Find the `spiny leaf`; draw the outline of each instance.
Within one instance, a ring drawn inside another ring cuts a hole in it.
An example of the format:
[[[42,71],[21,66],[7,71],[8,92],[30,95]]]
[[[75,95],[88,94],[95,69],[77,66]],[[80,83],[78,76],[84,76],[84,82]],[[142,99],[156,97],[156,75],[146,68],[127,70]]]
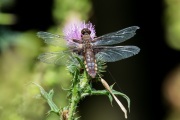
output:
[[[48,94],[40,85],[39,85],[35,83],[32,84],[34,84],[38,87],[39,87],[41,94],[46,100],[51,109],[52,110],[48,111],[48,113],[53,112],[54,112],[59,115],[59,113],[60,109],[56,106],[52,99],[54,92],[53,90],[50,90]]]
[[[83,61],[81,60],[83,59],[81,59],[77,56],[74,57],[77,59],[83,69],[84,67],[85,69]]]
[[[105,62],[101,61],[97,61],[97,63],[98,71],[97,71],[100,76],[102,76],[101,72],[102,74],[102,72],[106,72],[105,68],[106,70],[106,66],[107,67]]]

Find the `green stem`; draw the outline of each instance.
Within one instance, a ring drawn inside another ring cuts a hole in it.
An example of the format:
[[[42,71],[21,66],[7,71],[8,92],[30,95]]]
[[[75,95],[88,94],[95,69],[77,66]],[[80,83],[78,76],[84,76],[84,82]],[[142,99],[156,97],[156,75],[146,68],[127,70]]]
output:
[[[110,93],[106,90],[97,90],[99,91],[92,90],[91,93],[85,93],[81,94],[81,98],[83,98],[87,96],[94,95],[108,95]]]
[[[70,103],[69,111],[69,115],[68,120],[73,120],[77,106],[78,103],[80,99],[81,98],[77,96],[80,96],[78,95],[78,91],[76,87],[75,86],[72,90],[72,95]]]

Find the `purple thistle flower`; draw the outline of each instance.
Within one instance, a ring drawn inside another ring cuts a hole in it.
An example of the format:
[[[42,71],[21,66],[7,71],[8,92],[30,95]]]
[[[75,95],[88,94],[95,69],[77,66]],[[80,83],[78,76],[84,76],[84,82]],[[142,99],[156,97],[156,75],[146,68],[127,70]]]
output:
[[[81,30],[84,28],[88,28],[91,32],[90,36],[93,40],[96,35],[95,36],[95,31],[94,24],[93,26],[91,22],[88,22],[86,25],[85,21],[83,22],[78,22],[69,24],[66,26],[65,27],[63,30],[63,32],[67,41],[69,42],[67,43],[71,43],[72,41],[72,39],[81,40]]]

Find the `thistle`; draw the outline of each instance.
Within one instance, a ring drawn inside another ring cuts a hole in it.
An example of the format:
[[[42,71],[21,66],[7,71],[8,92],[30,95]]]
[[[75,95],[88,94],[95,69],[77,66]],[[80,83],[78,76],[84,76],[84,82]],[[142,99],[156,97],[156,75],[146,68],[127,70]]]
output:
[[[61,117],[62,120],[76,120],[80,117],[76,117],[77,110],[76,112],[77,105],[79,101],[87,96],[98,95],[106,95],[109,99],[112,105],[112,97],[115,100],[125,114],[125,118],[127,118],[127,111],[120,101],[119,101],[115,95],[119,95],[123,97],[127,100],[128,104],[128,108],[130,109],[130,99],[124,94],[113,89],[113,85],[109,86],[107,82],[102,78],[102,72],[104,72],[106,67],[106,62],[112,62],[127,58],[134,55],[138,53],[140,49],[135,46],[102,46],[105,45],[110,45],[119,43],[124,41],[134,36],[136,30],[140,27],[134,26],[130,27],[119,31],[107,34],[96,38],[94,26],[90,22],[86,24],[84,21],[79,23],[71,24],[66,26],[63,31],[65,36],[55,35],[50,33],[44,32],[38,32],[38,36],[44,39],[46,43],[59,46],[62,40],[65,39],[69,50],[66,52],[51,52],[42,54],[38,57],[42,62],[58,64],[61,63],[61,59],[64,55],[64,53],[69,53],[69,59],[67,63],[67,69],[72,76],[72,84],[69,90],[68,96],[69,100],[69,105],[61,108],[58,108],[52,100],[53,94],[52,90],[48,93],[40,86],[36,84],[40,89],[42,94],[47,101],[51,109],[50,112],[54,112]],[[94,90],[90,83],[95,80],[100,81],[105,88],[105,90]]]

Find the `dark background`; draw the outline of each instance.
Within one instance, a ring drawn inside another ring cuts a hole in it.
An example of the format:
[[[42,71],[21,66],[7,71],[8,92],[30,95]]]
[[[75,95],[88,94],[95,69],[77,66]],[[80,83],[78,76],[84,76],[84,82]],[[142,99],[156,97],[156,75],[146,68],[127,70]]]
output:
[[[140,120],[161,120],[165,117],[166,113],[166,108],[163,102],[161,87],[164,79],[167,73],[171,70],[179,63],[179,59],[178,52],[168,47],[165,41],[164,18],[164,14],[165,6],[162,0],[157,1],[133,0],[92,0],[93,10],[90,17],[90,21],[96,26],[96,30],[97,36],[110,32],[125,28],[134,25],[140,26],[140,30],[137,31],[137,35],[131,40],[122,44],[132,44],[142,48],[139,54],[131,58],[116,63],[109,63],[108,68],[115,80],[119,86],[119,88],[131,98],[131,112],[130,116],[131,120],[135,117],[135,115],[131,116],[136,110],[137,114],[137,118]],[[52,18],[51,13],[52,1],[36,0],[27,1],[23,0],[16,0],[14,7],[7,11],[10,11],[18,16],[18,20],[17,24],[8,27],[14,30],[19,31],[25,31],[30,29],[45,30],[50,26],[54,24]],[[81,104],[80,109],[84,114],[86,108],[86,104],[90,104],[90,102],[84,100]],[[108,76],[110,75],[105,75],[105,78],[109,79]],[[114,83],[114,81],[109,80],[110,83]],[[96,102],[94,99],[92,101]]]

